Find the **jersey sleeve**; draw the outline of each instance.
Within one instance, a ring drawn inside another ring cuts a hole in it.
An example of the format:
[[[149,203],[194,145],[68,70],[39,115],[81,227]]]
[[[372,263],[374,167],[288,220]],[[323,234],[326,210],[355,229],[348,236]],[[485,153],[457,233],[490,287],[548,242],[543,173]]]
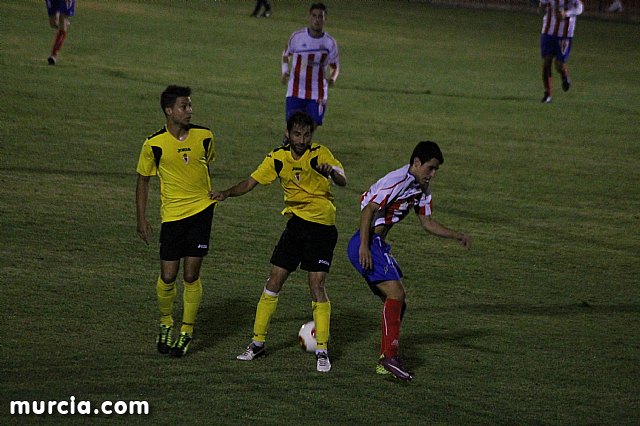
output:
[[[431,206],[432,197],[430,193],[428,194],[423,194],[418,203],[414,207],[416,214],[424,216],[431,216],[432,210]]]
[[[207,147],[206,155],[206,159],[207,163],[209,163],[215,161],[216,157],[215,144],[215,137],[211,131],[209,134],[209,143]]]
[[[140,175],[145,176],[155,176],[157,173],[157,167],[153,151],[147,139],[143,145],[140,154],[137,166],[137,171]]]
[[[273,153],[269,153],[263,161],[251,175],[251,177],[261,184],[264,185],[272,183],[278,176],[278,173],[276,169],[276,162],[280,161],[273,157]]]
[[[339,59],[338,46],[334,39],[333,47],[331,50],[329,54],[328,63],[333,65],[334,64],[339,64]]]
[[[320,164],[325,163],[335,168],[343,175],[345,175],[344,168],[340,161],[336,159],[328,148],[323,147],[320,152],[318,157],[318,161]]]

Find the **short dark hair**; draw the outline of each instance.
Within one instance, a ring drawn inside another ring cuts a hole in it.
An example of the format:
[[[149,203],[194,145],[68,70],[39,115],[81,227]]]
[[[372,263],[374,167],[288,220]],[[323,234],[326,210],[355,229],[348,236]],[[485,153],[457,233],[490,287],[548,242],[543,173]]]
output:
[[[314,3],[310,6],[309,13],[316,9],[319,9],[326,13],[327,13],[327,9],[323,2],[317,2],[319,3]]]
[[[287,129],[289,132],[297,125],[301,127],[309,127],[312,133],[315,131],[315,123],[310,115],[306,113],[301,111],[297,111],[290,116],[287,121]]]
[[[444,158],[442,153],[439,147],[435,142],[429,141],[420,141],[414,149],[410,159],[410,163],[411,165],[416,157],[423,163],[424,163],[434,158],[438,160],[440,164],[444,164]]]
[[[161,94],[160,102],[163,113],[165,112],[165,108],[169,107],[169,108],[173,107],[178,97],[187,97],[191,96],[191,87],[173,85],[169,85]]]

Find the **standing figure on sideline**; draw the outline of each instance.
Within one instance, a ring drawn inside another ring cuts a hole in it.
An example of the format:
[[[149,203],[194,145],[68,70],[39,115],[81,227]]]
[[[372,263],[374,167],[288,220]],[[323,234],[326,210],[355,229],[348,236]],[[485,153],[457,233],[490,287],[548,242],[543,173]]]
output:
[[[137,213],[137,233],[148,245],[152,232],[151,226],[146,217],[150,176],[158,176],[160,183],[161,206],[160,259],[161,270],[156,285],[158,306],[161,314],[157,348],[160,353],[180,357],[186,353],[192,339],[194,325],[202,297],[202,287],[200,272],[203,259],[208,253],[212,222],[215,205],[208,195],[211,188],[209,165],[215,158],[213,133],[207,128],[191,124],[192,111],[191,92],[190,87],[168,86],[162,94],[160,104],[166,118],[166,125],[145,140],[141,151],[137,167],[136,207]],[[177,293],[176,282],[181,260],[183,258],[183,298],[184,302],[183,315],[179,338],[175,343],[172,339],[173,315],[173,303]]]
[[[322,3],[315,3],[310,6],[308,27],[297,31],[291,35],[282,55],[282,67],[281,80],[283,84],[287,84],[286,103],[286,120],[296,111],[303,111],[310,115],[317,126],[322,125],[328,98],[328,87],[334,85],[339,73],[339,64],[338,47],[334,38],[324,31],[327,14],[326,6]],[[327,66],[330,71],[327,79]]]
[[[286,145],[272,150],[249,178],[223,191],[210,193],[211,198],[220,201],[248,193],[259,184],[270,184],[278,177],[284,192],[285,209],[281,213],[289,219],[270,260],[272,266],[270,274],[257,306],[251,343],[237,359],[247,361],[266,355],[264,346],[271,318],[276,310],[279,294],[287,278],[298,266],[308,272],[308,280],[312,301],[312,310],[316,328],[317,349],[316,354],[316,369],[320,372],[330,372],[331,364],[327,353],[329,336],[331,306],[326,290],[325,283],[331,264],[338,235],[335,225],[336,211],[331,190],[332,182],[339,186],[345,186],[347,182],[343,167],[327,148],[311,141],[315,126],[311,117],[304,112],[296,112],[288,119],[286,134],[290,142]]]
[[[538,11],[544,10],[541,38],[541,55],[543,60],[542,73],[544,93],[541,103],[550,103],[552,99],[552,63],[555,57],[555,68],[562,78],[562,88],[565,92],[569,90],[571,83],[567,63],[570,53],[577,16],[583,13],[583,3],[579,0],[540,0]]]
[[[50,26],[57,30],[56,35],[48,62],[51,66],[57,64],[57,58],[60,50],[66,38],[71,17],[75,15],[75,0],[46,0],[46,4],[49,18]]]
[[[418,143],[410,158],[410,163],[389,173],[371,186],[361,197],[361,213],[359,230],[353,235],[348,244],[348,257],[355,269],[363,276],[373,293],[383,300],[381,350],[376,370],[378,374],[392,374],[400,380],[407,381],[412,380],[412,373],[407,370],[398,356],[401,321],[407,305],[405,301],[406,295],[401,279],[403,275],[398,264],[390,253],[391,247],[386,241],[387,235],[392,226],[400,221],[413,209],[416,213],[424,230],[440,237],[455,239],[468,249],[472,246],[470,239],[467,235],[449,229],[432,219],[430,182],[444,160],[438,144],[428,141]]]
[[[271,11],[271,6],[269,0],[257,0],[256,3],[254,10],[252,14],[253,17],[270,17],[272,12]],[[259,14],[260,11],[263,6],[264,10],[262,14]]]

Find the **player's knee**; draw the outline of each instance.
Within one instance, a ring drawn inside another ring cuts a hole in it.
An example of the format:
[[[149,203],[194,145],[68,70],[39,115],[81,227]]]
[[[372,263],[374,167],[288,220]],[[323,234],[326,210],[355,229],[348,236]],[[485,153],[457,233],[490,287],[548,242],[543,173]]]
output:
[[[178,275],[174,274],[161,273],[160,277],[163,282],[168,284],[171,283],[175,282],[177,276]]]
[[[193,272],[187,272],[185,271],[183,278],[184,282],[188,283],[192,283],[199,279],[199,273]]]

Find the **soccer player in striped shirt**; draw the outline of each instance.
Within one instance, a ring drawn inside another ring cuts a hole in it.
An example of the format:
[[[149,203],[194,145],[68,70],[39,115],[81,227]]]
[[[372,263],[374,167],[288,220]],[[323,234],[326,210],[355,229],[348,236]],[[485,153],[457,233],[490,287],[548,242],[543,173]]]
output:
[[[288,276],[299,267],[308,272],[308,284],[311,292],[313,317],[315,322],[317,346],[316,355],[316,369],[320,372],[330,372],[331,365],[328,355],[328,346],[331,306],[325,285],[338,235],[336,227],[336,208],[333,203],[332,182],[339,186],[345,186],[347,182],[342,165],[325,146],[315,143],[311,140],[315,126],[311,117],[304,112],[296,112],[287,121],[287,134],[289,143],[270,152],[254,172],[245,180],[221,192],[211,192],[210,197],[215,200],[222,201],[229,197],[245,195],[259,184],[266,185],[279,178],[284,194],[285,208],[281,213],[289,219],[271,258],[271,272],[256,308],[252,341],[243,354],[237,356],[238,360],[249,361],[265,355],[265,342],[270,322],[276,310],[280,292]]]
[[[215,205],[209,197],[211,187],[209,164],[215,160],[214,137],[208,128],[191,124],[192,111],[191,91],[190,87],[168,86],[162,94],[160,103],[166,119],[166,125],[145,140],[141,150],[137,167],[138,176],[136,190],[137,233],[148,245],[152,234],[152,228],[146,217],[150,177],[157,176],[160,181],[161,209],[160,254],[161,271],[156,283],[157,302],[161,316],[157,347],[160,353],[180,357],[186,353],[191,341],[196,317],[202,298],[202,286],[200,271],[204,258],[208,253],[212,221]],[[176,283],[181,259],[183,259],[183,313],[179,339],[174,343],[172,339],[173,317],[173,303],[177,294]]]
[[[57,62],[57,58],[60,50],[66,38],[71,17],[75,16],[75,0],[46,0],[46,5],[49,18],[50,26],[57,30],[56,35],[48,61],[49,65],[55,65]]]
[[[328,98],[328,88],[334,85],[339,75],[339,62],[338,47],[334,38],[324,31],[327,14],[327,7],[322,3],[315,3],[310,6],[308,27],[298,30],[291,35],[282,55],[281,82],[287,84],[286,103],[286,120],[296,111],[303,111],[310,115],[318,126],[323,124]]]
[[[581,0],[540,0],[539,11],[544,11],[541,35],[541,56],[543,60],[542,73],[544,93],[541,103],[550,103],[552,99],[552,64],[555,57],[555,70],[561,75],[563,91],[568,91],[571,84],[567,63],[571,49],[577,16],[583,13],[583,5]]]
[[[424,230],[434,235],[458,240],[468,250],[471,246],[471,241],[468,235],[449,229],[432,218],[431,202],[432,198],[430,183],[444,160],[441,150],[435,142],[423,141],[416,146],[408,164],[387,174],[371,186],[361,197],[361,213],[359,230],[353,235],[348,244],[348,257],[354,267],[364,278],[373,293],[383,300],[381,350],[376,370],[378,374],[392,374],[400,380],[407,381],[412,379],[413,373],[408,371],[399,357],[399,342],[401,321],[406,308],[406,294],[401,280],[403,275],[399,266],[391,254],[391,247],[386,240],[388,233],[393,226],[407,216],[411,210],[415,211]]]

